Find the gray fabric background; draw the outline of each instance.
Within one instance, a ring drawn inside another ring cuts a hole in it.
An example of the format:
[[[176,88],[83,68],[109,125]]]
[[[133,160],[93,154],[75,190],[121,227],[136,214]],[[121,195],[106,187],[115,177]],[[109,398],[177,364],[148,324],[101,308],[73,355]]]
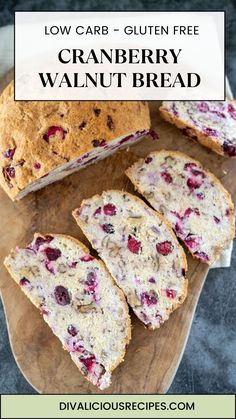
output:
[[[180,394],[226,393],[231,394],[236,393],[236,307],[235,303],[236,289],[236,246],[234,246],[231,268],[214,270],[210,271],[200,298],[187,346],[181,363],[169,393]],[[82,1],[68,0],[47,1],[43,0],[14,0],[8,1],[0,0],[0,26],[13,23],[13,10],[20,10],[130,10],[134,9],[171,10],[226,10],[226,51],[227,55],[226,70],[234,95],[236,96],[236,2],[232,0],[227,1],[213,0],[209,1],[189,0],[182,1],[172,0],[162,0],[156,1],[140,0],[126,1],[120,0],[116,2],[108,0],[101,1],[89,0]],[[0,303],[0,323],[1,327],[0,340],[0,393],[36,393],[22,375],[15,362],[10,348],[3,309]],[[24,330],[19,330],[19,333],[24,334]]]

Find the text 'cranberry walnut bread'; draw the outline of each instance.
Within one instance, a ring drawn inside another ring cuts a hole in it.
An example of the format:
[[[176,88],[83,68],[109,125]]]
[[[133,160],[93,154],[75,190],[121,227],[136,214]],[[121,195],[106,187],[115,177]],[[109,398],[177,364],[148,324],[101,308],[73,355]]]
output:
[[[199,162],[180,152],[163,150],[159,152],[154,152],[149,155],[145,159],[141,159],[129,168],[126,173],[136,188],[156,210],[162,213],[169,221],[176,234],[184,243],[193,256],[204,262],[211,264],[219,257],[222,250],[230,243],[234,236],[234,222],[233,205],[230,194],[228,193],[220,182],[213,174],[205,170]]]
[[[157,214],[141,200],[126,192],[113,190],[104,192],[101,196],[97,195],[83,201],[81,207],[73,212],[74,217],[84,233],[104,261],[111,274],[125,294],[130,305],[139,319],[151,329],[158,328],[163,322],[169,318],[169,314],[184,301],[187,291],[187,280],[185,276],[187,268],[186,259],[184,252],[171,229],[162,216]]]
[[[70,174],[110,155],[119,149],[126,147],[135,143],[148,133],[156,139],[156,135],[150,128],[150,118],[148,104],[144,102],[50,102],[15,102],[13,95],[13,81],[4,91],[0,99],[0,184],[8,195],[13,199],[20,199],[31,191],[37,190]]]
[[[236,157],[236,102],[227,100],[226,101],[198,102],[183,101],[171,102],[172,101],[164,102],[160,108],[160,112],[164,119],[175,125],[183,131],[183,134],[195,140],[219,154],[225,156]]]
[[[32,302],[38,308],[55,335],[59,338],[65,348],[70,354],[72,359],[83,374],[90,382],[102,389],[109,387],[112,371],[123,359],[131,334],[130,318],[128,312],[128,307],[122,292],[116,285],[102,262],[97,260],[90,255],[88,249],[78,241],[69,236],[59,235],[45,235],[35,234],[34,239],[30,245],[23,249],[16,248],[5,260],[5,265],[12,276]]]

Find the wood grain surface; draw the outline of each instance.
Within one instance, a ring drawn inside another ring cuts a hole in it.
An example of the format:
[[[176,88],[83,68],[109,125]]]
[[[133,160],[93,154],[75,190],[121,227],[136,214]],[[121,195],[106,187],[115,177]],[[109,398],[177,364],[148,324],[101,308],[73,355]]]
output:
[[[1,231],[0,254],[0,285],[6,315],[11,346],[18,365],[24,375],[34,388],[43,393],[61,394],[76,393],[101,393],[99,390],[85,380],[72,362],[68,353],[63,350],[61,344],[44,322],[38,311],[31,303],[11,278],[2,264],[4,258],[15,245],[24,245],[31,240],[34,232],[69,234],[81,240],[89,247],[89,244],[71,216],[71,211],[80,205],[82,200],[109,188],[122,188],[130,192],[134,192],[132,185],[124,174],[124,170],[140,156],[145,156],[148,152],[164,148],[184,151],[201,162],[222,180],[223,184],[227,187],[236,202],[236,161],[221,157],[183,137],[178,129],[160,119],[157,109],[159,104],[154,102],[150,105],[152,117],[152,124],[161,137],[159,141],[145,139],[139,144],[127,151],[123,151],[41,190],[28,196],[19,202],[13,203],[1,189],[0,192],[0,209]],[[153,331],[146,330],[138,319],[132,313],[132,338],[124,362],[114,371],[112,385],[104,393],[166,393],[174,377],[183,353],[192,323],[196,307],[208,270],[207,266],[193,260],[188,254],[188,264],[189,292],[184,304],[172,314],[170,318],[159,330]],[[1,83],[0,89],[13,77],[9,72]]]

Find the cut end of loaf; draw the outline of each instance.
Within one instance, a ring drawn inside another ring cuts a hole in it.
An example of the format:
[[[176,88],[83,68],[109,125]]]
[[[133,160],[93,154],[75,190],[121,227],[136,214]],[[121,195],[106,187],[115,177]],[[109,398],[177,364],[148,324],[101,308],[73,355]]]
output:
[[[156,138],[156,134],[150,129],[150,114],[147,102],[81,102],[77,101],[43,102],[25,102],[14,101],[12,82],[3,92],[0,99],[0,183],[2,187],[12,200],[20,199],[29,193],[61,179],[70,174],[102,159],[112,154],[117,150],[136,143],[142,136],[151,135]]]
[[[57,167],[47,174],[39,177],[20,191],[18,188],[10,187],[14,183],[6,183],[3,185],[5,190],[13,200],[19,200],[21,199],[31,192],[34,192],[48,185],[63,179],[67,176],[88,166],[94,164],[107,157],[113,155],[116,151],[124,149],[137,143],[145,136],[150,136],[154,140],[158,139],[158,136],[154,130],[142,130],[118,138],[104,145],[99,145],[95,147],[89,152],[71,161]],[[16,185],[18,180],[15,177]]]

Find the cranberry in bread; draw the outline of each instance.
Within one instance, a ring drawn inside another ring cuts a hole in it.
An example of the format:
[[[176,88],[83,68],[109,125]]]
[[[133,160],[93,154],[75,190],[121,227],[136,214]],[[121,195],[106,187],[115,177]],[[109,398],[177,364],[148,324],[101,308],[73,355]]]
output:
[[[141,139],[144,135],[149,134],[156,138],[156,134],[150,130],[150,118],[148,104],[143,102],[65,102],[61,101],[41,102],[30,102],[14,101],[12,82],[4,91],[0,99],[0,184],[12,200],[20,199],[29,193],[61,179],[70,174],[102,159],[112,154],[119,149],[132,145]]]
[[[178,242],[171,228],[164,219],[150,208],[140,199],[126,192],[111,190],[83,201],[80,208],[73,212],[74,217],[78,224],[93,246],[98,252],[118,285],[124,292],[130,305],[139,319],[150,329],[158,328],[185,299],[187,291],[187,284],[186,273],[187,267],[185,254]]]
[[[211,264],[219,257],[222,250],[230,243],[234,236],[235,229],[234,222],[234,209],[230,194],[225,189],[219,180],[211,173],[205,170],[199,162],[180,152],[163,150],[163,151],[152,153],[144,159],[141,159],[128,169],[126,173],[136,188],[147,200],[154,208],[165,216],[171,225],[176,234],[185,245],[194,257],[205,263]]]
[[[236,157],[236,108],[235,101],[225,100],[227,101],[196,101],[192,102],[188,101],[169,101],[164,102],[160,108],[160,112],[163,118],[169,122],[175,125],[182,130],[183,134],[209,148],[218,154],[223,156]]]
[[[123,294],[116,285],[102,262],[91,256],[87,248],[72,237],[61,235],[46,235],[36,234],[32,243],[25,248],[16,248],[5,260],[5,266],[21,289],[39,310],[46,322],[62,343],[65,350],[69,352],[72,359],[85,377],[93,384],[103,389],[109,386],[111,378],[111,372],[124,358],[126,347],[129,342],[131,334],[130,318],[128,312],[128,307]]]

